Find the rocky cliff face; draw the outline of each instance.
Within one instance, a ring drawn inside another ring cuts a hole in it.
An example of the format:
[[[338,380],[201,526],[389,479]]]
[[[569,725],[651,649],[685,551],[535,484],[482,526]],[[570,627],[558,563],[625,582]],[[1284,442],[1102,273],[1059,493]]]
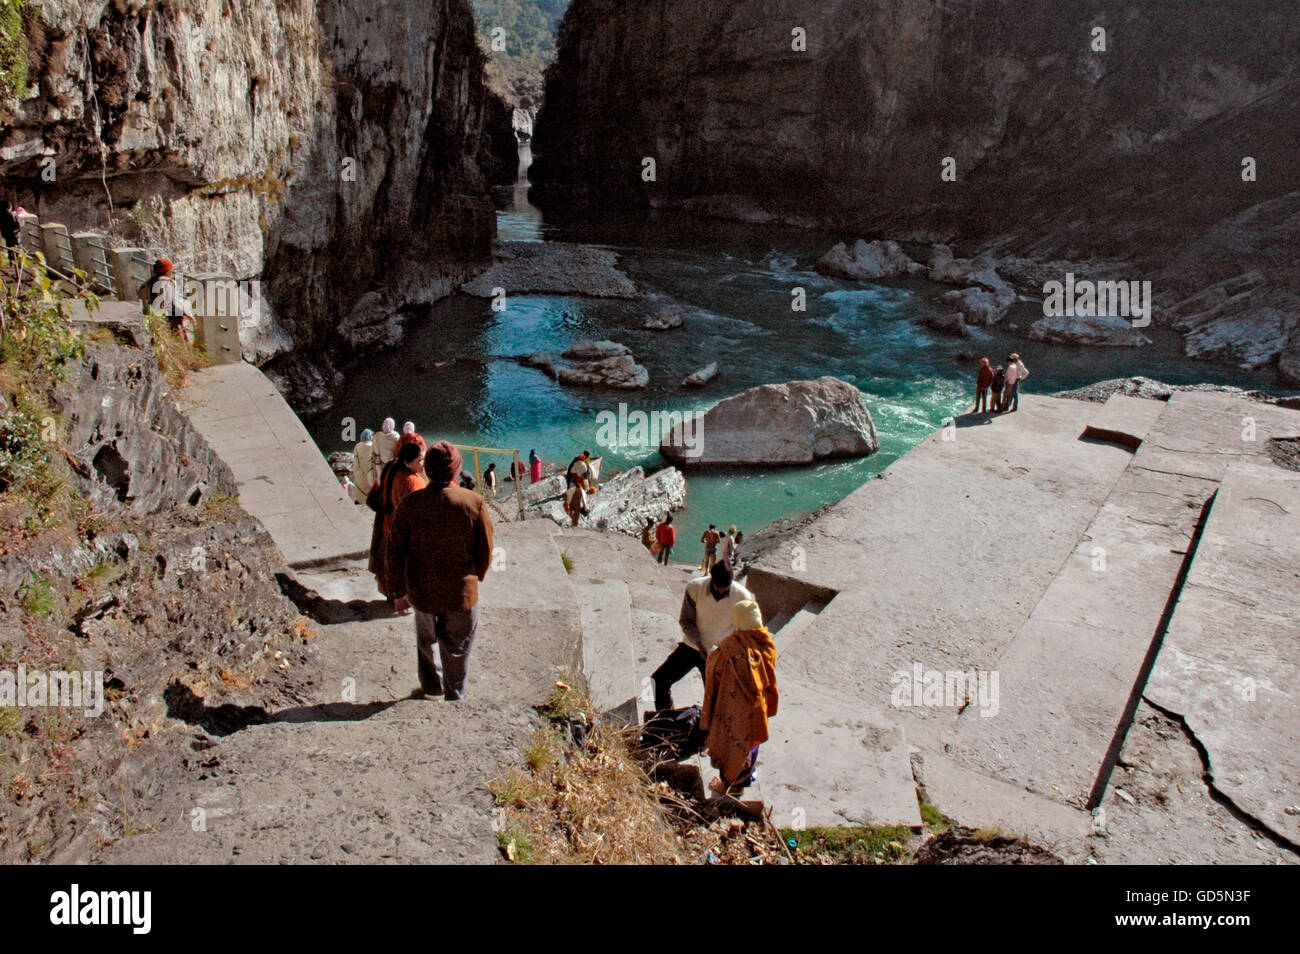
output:
[[[792,0],[575,0],[561,30],[534,141],[536,195],[548,207],[673,207],[732,218],[840,228],[860,234],[976,245],[1044,259],[1117,259],[1154,284],[1161,319],[1188,331],[1189,351],[1257,366],[1278,357],[1300,377],[1300,272],[1293,249],[1300,234],[1300,179],[1288,137],[1300,116],[1300,66],[1290,54],[1300,40],[1300,10],[1257,0],[1226,4],[1202,0],[1171,6],[1104,0],[1087,4],[1000,0],[939,4],[923,0],[869,0],[812,6]],[[655,159],[655,181],[642,178],[646,158]],[[1254,181],[1242,180],[1245,159],[1253,159]],[[948,159],[956,181],[942,178]]]
[[[7,863],[38,860],[86,861],[108,843],[140,829],[133,816],[140,792],[182,770],[187,756],[210,746],[210,739],[304,697],[312,633],[281,589],[284,560],[265,528],[237,505],[232,473],[178,408],[150,350],[94,339],[85,357],[55,390],[53,399],[76,493],[87,501],[80,520],[33,538],[12,531],[14,500],[6,496],[0,514],[5,531],[0,551],[0,671],[103,673],[103,712],[89,715],[75,707],[0,708],[0,859]]]
[[[400,331],[400,312],[447,291],[468,261],[486,256],[494,230],[484,173],[508,179],[492,142],[512,141],[509,111],[487,92],[467,0],[377,4],[363,0],[274,0],[253,4],[184,0],[161,4],[132,0],[46,0],[28,32],[31,95],[0,135],[0,168],[29,209],[76,227],[106,229],[173,253],[187,272],[220,271],[244,279],[262,278],[267,320],[244,329],[245,356],[264,360],[293,346],[282,377],[301,384],[304,369],[325,367],[335,351],[391,342]]]

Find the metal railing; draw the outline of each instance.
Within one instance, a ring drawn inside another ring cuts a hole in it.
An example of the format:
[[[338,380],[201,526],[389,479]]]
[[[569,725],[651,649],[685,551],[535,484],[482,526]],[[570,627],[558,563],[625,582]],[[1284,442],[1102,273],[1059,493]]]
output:
[[[522,492],[523,484],[521,477],[523,471],[518,449],[504,449],[469,445],[453,444],[462,453],[468,452],[472,454],[473,462],[473,475],[480,493],[492,504],[483,489],[479,454],[500,455],[510,455],[512,459],[512,474],[515,484],[515,495],[518,507],[518,520],[526,519]],[[492,507],[504,518],[505,514],[498,506]]]

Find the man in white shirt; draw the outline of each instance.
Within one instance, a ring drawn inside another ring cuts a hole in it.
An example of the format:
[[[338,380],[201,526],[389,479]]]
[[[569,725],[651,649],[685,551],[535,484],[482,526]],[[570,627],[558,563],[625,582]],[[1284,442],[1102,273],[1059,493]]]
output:
[[[730,568],[734,569],[734,559],[736,551],[736,527],[732,525],[720,542],[720,559]]]
[[[1007,359],[1002,406],[1005,411],[1018,411],[1018,389],[1020,382],[1027,378],[1028,372],[1017,353],[1012,353]]]
[[[687,585],[679,617],[683,639],[652,676],[655,687],[655,709],[673,709],[671,687],[693,669],[697,669],[703,680],[708,653],[734,631],[732,608],[735,604],[753,598],[747,589],[733,581],[731,567],[724,561],[713,566],[709,574],[692,580]]]

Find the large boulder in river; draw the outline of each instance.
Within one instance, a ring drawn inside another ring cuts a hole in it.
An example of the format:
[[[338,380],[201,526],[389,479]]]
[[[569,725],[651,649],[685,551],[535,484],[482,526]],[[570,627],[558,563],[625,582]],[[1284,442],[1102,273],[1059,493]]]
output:
[[[702,415],[691,418],[674,428],[661,444],[660,451],[670,462],[687,467],[731,466],[785,466],[809,464],[820,459],[862,457],[877,451],[879,444],[872,419],[861,392],[853,385],[828,375],[819,379],[758,386],[721,402]]]
[[[851,247],[843,243],[837,244],[819,260],[816,267],[818,272],[837,278],[861,281],[871,281],[887,278],[922,275],[927,272],[926,266],[914,261],[906,254],[898,243],[893,241],[877,241],[867,242],[859,238]]]
[[[645,388],[648,384],[649,377],[647,369],[636,363],[627,346],[608,340],[590,341],[578,342],[564,353],[563,357],[574,362],[568,366],[557,369],[558,382],[570,386],[630,390]]]

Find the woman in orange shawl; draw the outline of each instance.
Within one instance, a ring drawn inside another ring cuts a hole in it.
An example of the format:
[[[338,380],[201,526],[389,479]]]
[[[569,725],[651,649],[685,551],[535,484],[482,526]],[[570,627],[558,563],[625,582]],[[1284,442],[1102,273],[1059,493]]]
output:
[[[777,713],[778,693],[775,675],[776,647],[763,622],[760,608],[756,602],[747,599],[734,605],[732,611],[735,632],[728,636],[709,654],[706,666],[705,695],[700,724],[712,765],[719,770],[720,776],[710,781],[710,788],[719,794],[737,795],[753,781],[759,745],[769,738],[768,719]]]
[[[428,482],[423,472],[423,461],[425,453],[425,441],[418,435],[403,435],[398,447],[396,457],[386,466],[381,478],[381,504],[375,518],[372,534],[370,569],[374,573],[380,592],[391,601],[393,596],[386,558],[388,540],[392,532],[394,517],[398,506],[406,496],[426,487]]]

